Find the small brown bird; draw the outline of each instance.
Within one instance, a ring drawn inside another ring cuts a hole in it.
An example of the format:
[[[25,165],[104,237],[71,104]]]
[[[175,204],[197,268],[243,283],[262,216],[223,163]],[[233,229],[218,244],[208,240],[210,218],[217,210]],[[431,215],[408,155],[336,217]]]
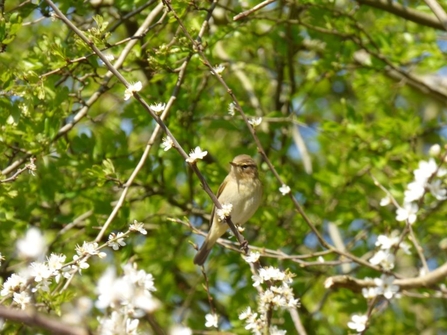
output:
[[[220,186],[217,195],[218,200],[222,205],[229,204],[233,206],[230,214],[232,222],[237,226],[241,226],[253,216],[260,204],[262,199],[262,186],[255,161],[249,155],[239,155],[234,158],[231,163],[231,170]],[[194,264],[201,265],[205,263],[206,259],[217,239],[223,235],[229,227],[225,222],[220,221],[216,213],[216,209],[214,206],[211,215],[211,223],[209,233],[194,259]]]

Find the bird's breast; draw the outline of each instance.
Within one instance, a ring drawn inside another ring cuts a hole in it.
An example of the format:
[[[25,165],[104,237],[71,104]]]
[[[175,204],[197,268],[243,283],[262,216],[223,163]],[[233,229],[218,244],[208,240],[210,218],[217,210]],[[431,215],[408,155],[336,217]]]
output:
[[[219,197],[219,201],[223,204],[231,203],[233,207],[231,213],[232,222],[237,225],[242,225],[251,218],[256,211],[260,204],[262,199],[262,187],[260,181],[257,179],[250,179],[248,180],[227,183],[225,188]]]

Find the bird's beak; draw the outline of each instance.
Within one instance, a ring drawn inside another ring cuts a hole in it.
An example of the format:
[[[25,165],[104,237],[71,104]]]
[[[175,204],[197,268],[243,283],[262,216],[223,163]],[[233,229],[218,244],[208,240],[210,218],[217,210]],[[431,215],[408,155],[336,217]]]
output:
[[[230,165],[235,166],[236,166],[236,164],[232,162],[229,162]]]

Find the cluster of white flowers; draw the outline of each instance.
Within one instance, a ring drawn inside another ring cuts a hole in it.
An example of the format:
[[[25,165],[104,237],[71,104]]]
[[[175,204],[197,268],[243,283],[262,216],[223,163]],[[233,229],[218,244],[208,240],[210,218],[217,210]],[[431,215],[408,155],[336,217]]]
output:
[[[222,204],[222,208],[220,209],[216,209],[216,214],[218,218],[218,221],[224,221],[226,217],[230,216],[233,208],[233,205],[230,203],[224,203],[226,204]]]
[[[113,311],[109,317],[105,317],[100,320],[100,328],[99,335],[113,335],[118,334],[133,335],[137,335],[138,331],[139,319],[135,319],[127,317],[122,313],[115,311]]]
[[[110,315],[103,317],[100,321],[100,334],[126,334],[130,335],[137,334],[137,328],[141,317],[156,310],[160,305],[159,301],[153,297],[152,292],[156,290],[153,276],[143,270],[138,270],[136,265],[126,264],[123,268],[123,275],[118,277],[114,268],[108,268],[98,282],[97,288],[98,298],[96,302],[96,307],[100,309],[111,309]]]
[[[396,214],[396,220],[401,221],[408,221],[411,225],[416,221],[417,217],[418,207],[417,203],[424,195],[428,190],[438,201],[447,200],[447,191],[443,183],[443,179],[447,174],[447,170],[438,166],[434,158],[431,158],[427,161],[423,161],[419,162],[418,169],[414,170],[414,181],[408,184],[404,196],[403,206],[397,209]],[[439,145],[433,146],[439,149],[430,149],[430,152],[439,154],[440,149]]]
[[[31,296],[28,288],[31,287],[30,291],[34,293],[40,290],[45,292],[49,292],[49,286],[54,278],[57,284],[62,276],[66,277],[70,275],[63,267],[66,257],[65,255],[59,255],[52,253],[46,262],[32,262],[29,267],[20,274],[13,273],[5,282],[0,293],[4,297],[12,297],[14,303],[22,309],[25,309],[31,301]]]
[[[394,284],[395,277],[383,274],[380,278],[371,279],[370,277],[365,279],[371,282],[372,286],[362,289],[363,296],[367,299],[372,299],[376,297],[381,295],[389,300],[394,297],[399,298],[399,286]],[[366,315],[353,315],[351,319],[347,324],[349,328],[354,330],[360,333],[366,329],[368,318]]]
[[[401,296],[398,294],[400,287],[394,284],[394,280],[395,280],[394,276],[389,276],[382,274],[380,278],[373,278],[375,279],[368,278],[364,279],[371,282],[371,286],[367,288],[363,288],[362,291],[363,296],[367,299],[372,299],[378,296],[383,295],[386,299],[390,300],[394,297],[398,298]]]
[[[90,256],[106,257],[106,253],[100,251],[100,248],[96,242],[83,242],[82,246],[77,245],[75,249],[76,253],[73,257],[74,264],[70,265],[65,265],[66,255],[52,253],[49,257],[45,257],[45,252],[47,248],[45,240],[42,234],[38,228],[31,227],[26,233],[24,238],[18,240],[16,246],[19,257],[31,262],[28,267],[23,269],[18,273],[13,273],[4,283],[0,292],[0,295],[4,297],[11,297],[13,304],[22,309],[26,309],[32,301],[31,293],[35,293],[40,291],[49,292],[51,283],[60,283],[60,277],[69,278],[76,272],[90,267],[87,261]],[[116,250],[121,246],[126,245],[122,237],[126,237],[124,233],[111,234],[108,245]],[[147,234],[143,224],[135,220],[133,224],[130,225],[129,230],[143,234]],[[0,260],[4,259],[0,253]]]
[[[82,269],[86,269],[90,266],[87,262],[87,256],[97,256],[102,259],[107,256],[105,252],[101,252],[97,242],[88,242],[84,241],[82,246],[76,245],[75,250],[77,254],[73,256],[73,260],[77,263],[71,266],[74,271],[79,271],[80,274]]]
[[[369,261],[372,265],[380,265],[384,270],[389,271],[393,269],[395,265],[395,251],[392,249],[398,248],[402,250],[405,254],[411,254],[410,250],[410,245],[403,241],[399,243],[400,239],[398,231],[393,231],[390,236],[383,235],[379,235],[375,244],[380,248]]]
[[[287,270],[283,271],[273,267],[267,267],[265,268],[261,268],[258,275],[252,276],[254,282],[253,287],[260,287],[261,284],[268,283],[267,288],[263,290],[259,297],[257,312],[252,311],[250,307],[249,307],[239,315],[239,320],[245,320],[246,325],[245,329],[250,330],[255,335],[260,335],[264,333],[267,313],[270,309],[283,309],[299,307],[299,299],[296,299],[292,290],[289,286],[294,275]],[[270,334],[285,334],[285,332],[274,327],[269,330],[271,330]]]

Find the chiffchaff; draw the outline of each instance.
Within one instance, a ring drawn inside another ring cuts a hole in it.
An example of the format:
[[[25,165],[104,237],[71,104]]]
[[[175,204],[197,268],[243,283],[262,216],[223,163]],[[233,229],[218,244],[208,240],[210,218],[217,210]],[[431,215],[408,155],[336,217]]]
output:
[[[219,188],[217,195],[219,202],[223,205],[228,204],[232,204],[231,217],[232,222],[237,226],[241,226],[253,216],[260,204],[262,199],[262,186],[255,161],[249,155],[239,155],[234,158],[231,163],[231,170]],[[224,221],[219,220],[214,206],[210,220],[211,224],[209,233],[194,259],[194,264],[203,265],[206,259],[217,239],[223,235],[229,227]]]

